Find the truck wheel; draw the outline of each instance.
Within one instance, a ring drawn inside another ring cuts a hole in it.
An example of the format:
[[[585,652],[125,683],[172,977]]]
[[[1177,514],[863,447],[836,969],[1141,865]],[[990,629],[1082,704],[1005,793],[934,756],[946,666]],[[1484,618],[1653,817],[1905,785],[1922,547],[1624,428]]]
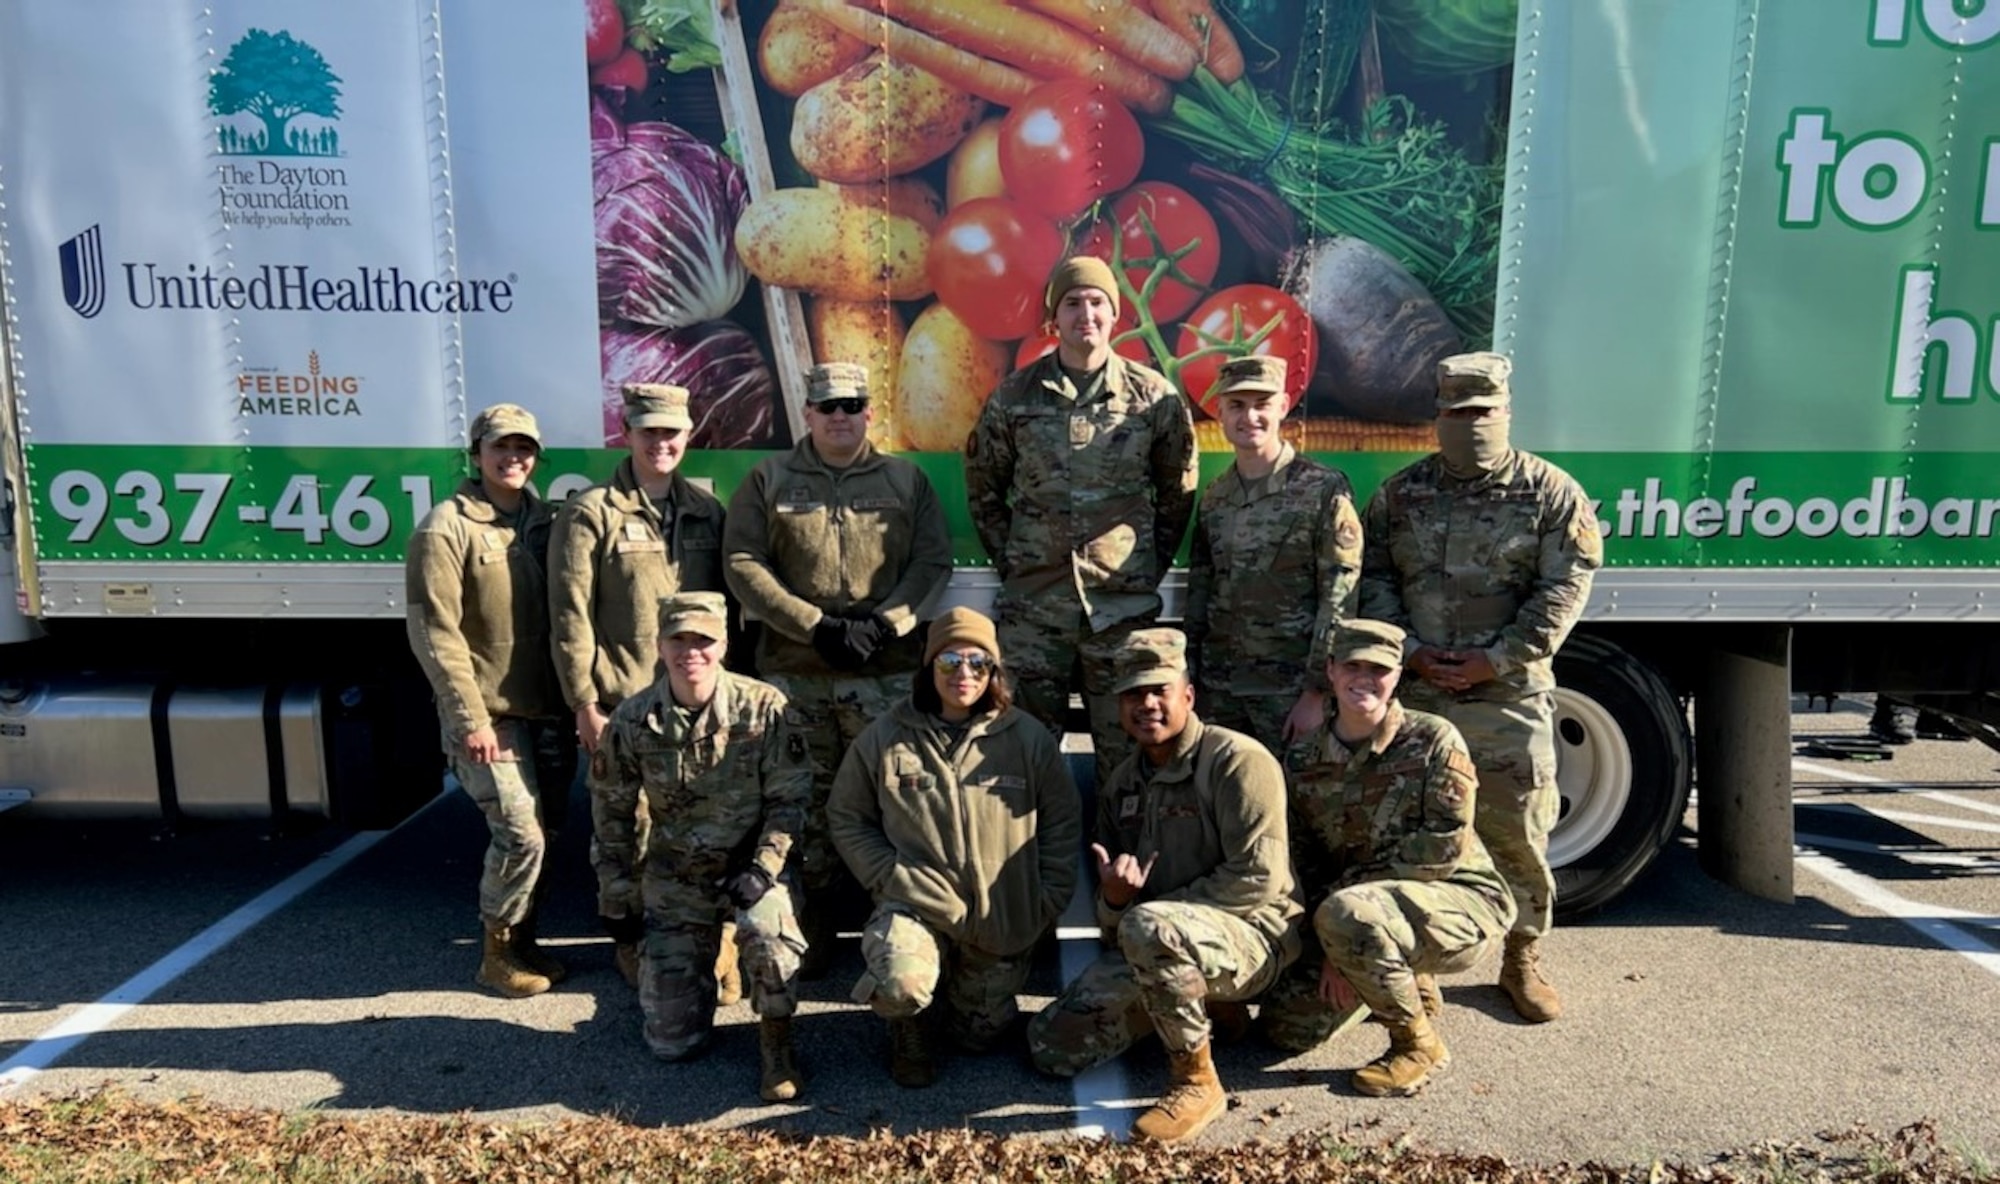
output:
[[[1684,814],[1691,784],[1692,739],[1685,712],[1668,686],[1653,670],[1613,644],[1581,633],[1571,635],[1556,657],[1555,727],[1560,813],[1549,838],[1548,853],[1557,884],[1556,911],[1570,919],[1603,906],[1627,889],[1647,868],[1670,839]]]

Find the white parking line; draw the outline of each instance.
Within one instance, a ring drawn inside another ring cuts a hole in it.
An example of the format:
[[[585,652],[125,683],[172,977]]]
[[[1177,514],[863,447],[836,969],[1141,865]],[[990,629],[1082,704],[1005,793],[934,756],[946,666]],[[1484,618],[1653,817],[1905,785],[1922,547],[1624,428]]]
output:
[[[1962,929],[1954,920],[1988,924],[1991,918],[1964,910],[1912,900],[1896,893],[1877,880],[1853,870],[1829,856],[1810,850],[1796,849],[1795,864],[1851,896],[1866,907],[1899,920],[1942,947],[1959,954],[1996,977],[2000,977],[2000,949]],[[1840,770],[1829,770],[1795,760],[1795,769],[1863,784],[1894,786],[1895,782]],[[1901,815],[1903,819],[1928,821],[1957,826],[1980,825],[1883,810],[1862,804],[1858,808],[1877,817]],[[1892,856],[1902,856],[1901,850],[1872,845],[1860,845]],[[1815,836],[1798,835],[1797,842],[1807,846]],[[1848,841],[1824,844],[1828,848],[1848,848]]]
[[[0,1064],[0,1097],[27,1084],[92,1035],[101,1032],[185,973],[326,879],[448,795],[447,790],[389,830],[362,832],[240,907],[97,1000],[43,1032],[5,1062]]]
[[[1881,808],[1866,803],[1836,802],[1798,802],[1797,807],[1818,810],[1860,812],[1887,821],[1933,825],[1938,827],[1987,833],[2000,833],[2000,824],[1956,818],[1949,816]]]
[[[2000,804],[1933,789],[1919,789],[1901,782],[1816,764],[1801,759],[1794,761],[1795,768],[1819,776],[1895,790],[1898,794],[1921,797],[1977,812],[2000,816]]]

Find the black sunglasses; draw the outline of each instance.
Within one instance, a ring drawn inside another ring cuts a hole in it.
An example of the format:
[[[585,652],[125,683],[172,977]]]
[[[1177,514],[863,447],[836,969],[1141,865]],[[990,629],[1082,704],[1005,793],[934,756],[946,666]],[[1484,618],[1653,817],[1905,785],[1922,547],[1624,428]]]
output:
[[[835,414],[860,415],[866,410],[869,404],[868,399],[859,397],[825,399],[813,405],[823,414],[831,415]]]
[[[948,675],[956,674],[962,666],[968,668],[974,675],[985,675],[998,666],[996,660],[982,653],[964,654],[953,652],[946,652],[938,655],[934,662],[935,670]]]

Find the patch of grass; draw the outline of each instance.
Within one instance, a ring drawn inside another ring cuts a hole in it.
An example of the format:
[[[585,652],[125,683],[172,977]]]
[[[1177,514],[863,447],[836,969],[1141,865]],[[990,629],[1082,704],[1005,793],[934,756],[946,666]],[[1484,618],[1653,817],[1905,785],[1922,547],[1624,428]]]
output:
[[[1171,1148],[1070,1139],[1007,1138],[958,1130],[851,1138],[788,1138],[764,1132],[638,1127],[605,1117],[518,1126],[449,1117],[356,1117],[229,1109],[195,1098],[148,1104],[108,1088],[60,1097],[0,1102],[0,1180],[12,1184],[176,1184],[194,1180],[244,1184],[505,1184],[584,1180],[629,1184],[1161,1184],[1816,1184],[1970,1184],[1992,1179],[1983,1155],[1945,1142],[1927,1122],[1882,1137],[1857,1127],[1802,1143],[1766,1144],[1701,1164],[1525,1165],[1490,1156],[1433,1153],[1374,1133],[1308,1131],[1283,1141]]]

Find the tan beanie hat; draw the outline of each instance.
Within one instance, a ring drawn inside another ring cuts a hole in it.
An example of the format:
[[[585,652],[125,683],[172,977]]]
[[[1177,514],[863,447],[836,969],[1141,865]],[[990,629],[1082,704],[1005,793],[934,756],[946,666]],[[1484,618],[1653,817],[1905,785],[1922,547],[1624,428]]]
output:
[[[969,607],[958,607],[947,611],[932,622],[927,637],[924,660],[926,664],[933,662],[942,651],[954,646],[967,645],[977,646],[998,661],[1001,657],[995,625],[988,617]]]
[[[1098,288],[1107,294],[1114,317],[1120,312],[1120,297],[1118,283],[1109,264],[1103,260],[1093,256],[1076,256],[1062,262],[1051,275],[1045,294],[1045,313],[1052,319],[1063,297],[1071,290],[1078,287]]]

